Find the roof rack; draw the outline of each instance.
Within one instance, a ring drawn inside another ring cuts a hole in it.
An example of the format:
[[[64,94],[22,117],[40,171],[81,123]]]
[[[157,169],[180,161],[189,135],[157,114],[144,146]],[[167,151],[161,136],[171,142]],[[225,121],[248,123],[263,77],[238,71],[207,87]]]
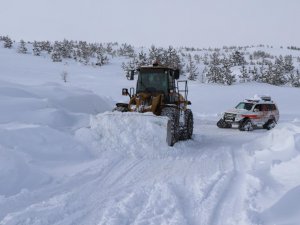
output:
[[[269,96],[261,96],[261,99],[265,101],[271,101],[271,97]]]
[[[253,99],[245,99],[245,102],[256,102],[256,103],[260,101],[261,100]]]
[[[271,96],[265,95],[254,95],[254,96],[253,98],[245,99],[245,101],[250,102],[256,102],[254,103],[263,102],[272,102]]]

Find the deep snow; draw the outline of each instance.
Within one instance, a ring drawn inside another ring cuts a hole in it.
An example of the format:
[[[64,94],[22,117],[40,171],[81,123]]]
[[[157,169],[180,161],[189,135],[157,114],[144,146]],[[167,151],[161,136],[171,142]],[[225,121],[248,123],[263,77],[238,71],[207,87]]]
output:
[[[120,119],[120,113],[110,113],[115,102],[128,100],[121,96],[121,87],[134,87],[134,81],[127,81],[120,67],[123,58],[114,58],[109,65],[99,68],[87,67],[73,62],[63,63],[53,63],[46,57],[39,57],[18,54],[11,50],[0,48],[0,221],[0,225],[17,224],[39,225],[56,224],[197,224],[211,225],[244,224],[300,224],[300,180],[299,176],[300,150],[300,89],[254,83],[238,84],[231,86],[212,85],[189,82],[189,94],[195,119],[194,135],[192,140],[176,143],[174,147],[168,147],[165,142],[166,120],[162,118],[158,119],[149,114],[145,116],[128,114]],[[281,115],[279,124],[272,131],[258,130],[251,132],[241,132],[236,129],[219,129],[215,125],[220,113],[236,105],[240,100],[256,94],[269,94],[276,100]],[[65,84],[60,76],[63,71],[68,71],[68,80]]]

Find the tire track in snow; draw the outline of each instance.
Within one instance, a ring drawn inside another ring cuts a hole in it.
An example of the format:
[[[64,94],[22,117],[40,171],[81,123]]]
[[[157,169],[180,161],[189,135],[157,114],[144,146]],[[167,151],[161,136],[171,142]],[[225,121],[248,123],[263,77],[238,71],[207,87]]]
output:
[[[247,168],[250,164],[252,162],[247,160],[249,153],[245,147],[246,145],[251,143],[259,137],[261,137],[262,130],[255,131],[250,133],[246,132],[247,133],[240,132],[233,129],[228,130],[220,129],[212,129],[213,124],[209,123],[201,124],[202,130],[208,131],[202,135],[202,144],[211,151],[208,151],[208,160],[213,160],[216,164],[224,162],[224,166],[221,165],[219,171],[219,180],[212,181],[202,190],[208,190],[207,192],[203,191],[203,196],[202,200],[198,205],[198,216],[194,217],[198,219],[194,224],[215,225],[249,224],[247,202],[248,198],[247,194],[248,186],[248,175]],[[222,152],[227,153],[227,157],[221,156]]]
[[[219,193],[218,202],[212,212],[211,217],[209,224],[214,225],[239,224],[241,224],[247,220],[247,216],[245,214],[244,206],[245,196],[243,192],[245,187],[245,173],[243,169],[241,169],[239,164],[236,158],[240,151],[235,151],[230,148],[230,153],[232,161],[233,166],[232,171],[230,171],[222,184],[223,187],[220,188]],[[238,160],[242,159],[240,156]]]
[[[218,216],[218,208],[221,200],[222,200],[224,193],[230,182],[232,176],[231,172],[225,172],[227,171],[219,173],[216,178],[213,180],[207,185],[206,185],[203,193],[203,197],[199,200],[197,211],[198,216],[195,219],[199,220],[194,222],[198,225],[201,220],[200,224],[207,225],[212,225],[216,223],[214,221],[216,216]]]

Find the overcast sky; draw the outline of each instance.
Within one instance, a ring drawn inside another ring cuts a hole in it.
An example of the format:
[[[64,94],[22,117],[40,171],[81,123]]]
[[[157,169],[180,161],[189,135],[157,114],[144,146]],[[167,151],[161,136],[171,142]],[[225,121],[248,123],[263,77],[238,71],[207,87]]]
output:
[[[61,40],[65,38],[70,39],[102,42],[117,41],[121,43],[126,42],[137,46],[154,44],[158,46],[172,46],[216,47],[228,45],[268,44],[279,46],[295,45],[300,47],[300,0],[0,0],[0,35],[8,35],[17,40]]]

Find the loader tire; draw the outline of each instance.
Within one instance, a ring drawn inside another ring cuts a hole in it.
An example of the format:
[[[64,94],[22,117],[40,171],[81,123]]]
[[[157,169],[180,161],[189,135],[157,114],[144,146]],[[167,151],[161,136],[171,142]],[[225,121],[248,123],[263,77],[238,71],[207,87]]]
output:
[[[179,139],[179,109],[174,108],[170,107],[164,107],[161,112],[161,116],[165,116],[169,118],[168,124],[167,127],[167,140],[166,138],[167,143],[169,146],[173,146]]]
[[[193,134],[193,127],[194,123],[193,118],[193,114],[191,110],[189,109],[188,109],[184,111],[184,121],[180,128],[180,139],[183,140],[191,139]]]

